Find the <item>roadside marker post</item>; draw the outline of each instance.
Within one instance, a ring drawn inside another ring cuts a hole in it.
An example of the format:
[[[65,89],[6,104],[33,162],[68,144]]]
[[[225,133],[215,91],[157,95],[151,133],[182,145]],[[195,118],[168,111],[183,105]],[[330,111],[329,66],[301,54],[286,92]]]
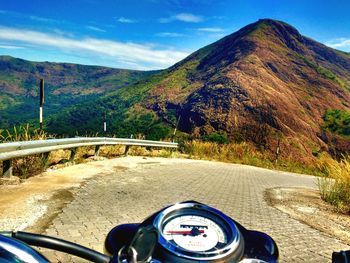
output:
[[[106,111],[104,114],[104,132],[106,135],[107,130],[106,121]]]
[[[40,130],[43,130],[43,112],[44,96],[44,79],[40,79],[40,99],[39,114],[39,118]]]

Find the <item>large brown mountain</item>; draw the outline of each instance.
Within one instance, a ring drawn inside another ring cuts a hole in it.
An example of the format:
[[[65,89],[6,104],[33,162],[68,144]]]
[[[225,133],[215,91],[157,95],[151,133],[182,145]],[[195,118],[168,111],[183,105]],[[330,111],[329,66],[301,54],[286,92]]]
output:
[[[328,109],[338,109],[346,112],[350,112],[350,55],[328,47],[300,34],[295,28],[283,22],[267,19],[262,19],[214,43],[199,50],[173,66],[136,84],[116,91],[91,104],[82,104],[52,119],[48,126],[53,127],[67,123],[80,123],[73,128],[82,131],[87,129],[100,130],[101,125],[92,116],[99,116],[104,111],[108,111],[109,128],[120,134],[141,132],[150,136],[156,133],[163,137],[178,123],[180,130],[195,137],[218,132],[226,133],[231,140],[251,140],[261,147],[275,148],[279,139],[285,148],[297,154],[303,155],[322,148],[328,149],[330,137],[323,132],[324,116]],[[95,115],[84,114],[91,111],[91,107],[95,109]]]
[[[187,79],[198,82],[198,87],[183,99],[179,101],[179,94],[174,98],[170,96],[173,91],[166,93],[167,98],[161,109],[171,102],[180,108],[179,113],[181,117],[180,126],[182,130],[198,134],[208,133],[218,130],[224,130],[230,135],[244,134],[254,140],[264,140],[264,134],[283,134],[284,138],[290,138],[284,142],[289,143],[302,150],[309,150],[324,147],[327,140],[322,133],[323,117],[327,109],[340,109],[350,112],[350,55],[330,48],[302,35],[293,27],[285,23],[269,19],[265,19],[249,25],[209,46],[195,53],[182,62],[174,66],[170,71],[176,71],[192,61],[198,61],[194,72],[189,73]]]

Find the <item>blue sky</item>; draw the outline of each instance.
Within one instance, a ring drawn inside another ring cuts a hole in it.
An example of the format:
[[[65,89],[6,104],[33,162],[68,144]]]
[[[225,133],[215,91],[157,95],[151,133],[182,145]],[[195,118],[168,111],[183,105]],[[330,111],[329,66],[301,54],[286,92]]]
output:
[[[261,18],[271,18],[284,21],[294,26],[303,34],[332,47],[345,51],[350,52],[350,1],[299,0],[289,1],[279,0],[260,1],[218,0],[59,0],[0,0],[0,55],[9,55],[35,61],[66,62],[143,70],[167,68],[194,51],[240,29],[240,28]]]

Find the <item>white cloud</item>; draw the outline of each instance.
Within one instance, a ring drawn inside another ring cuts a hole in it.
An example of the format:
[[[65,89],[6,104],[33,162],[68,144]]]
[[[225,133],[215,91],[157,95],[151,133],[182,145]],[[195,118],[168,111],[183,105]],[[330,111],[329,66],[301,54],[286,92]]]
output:
[[[129,24],[131,23],[135,23],[139,22],[136,20],[123,17],[119,17],[117,21],[121,23],[129,23]]]
[[[175,17],[177,20],[185,22],[193,22],[195,23],[203,21],[203,18],[200,16],[195,15],[187,13],[179,13],[181,14],[177,14]]]
[[[208,27],[206,28],[198,28],[198,31],[205,32],[216,32],[214,33],[218,32],[222,32],[225,31],[221,28],[215,27]]]
[[[5,27],[0,27],[0,40],[10,41],[17,46],[24,44],[29,44],[39,49],[46,47],[56,49],[68,53],[77,53],[83,56],[92,57],[96,56],[110,60],[112,59],[116,61],[116,65],[123,65],[127,63],[140,66],[137,68],[159,69],[171,66],[188,55],[188,53],[167,48],[158,49],[154,46],[150,46],[126,42],[114,41],[106,39],[86,38],[79,39],[71,38],[56,34],[52,34],[35,31],[16,29]]]
[[[32,15],[28,17],[30,18],[29,19],[40,22],[42,22],[49,23],[47,22],[53,23],[57,23],[58,21],[53,19],[42,17]]]
[[[172,32],[159,32],[161,33],[157,33],[156,36],[163,37],[175,37],[173,38],[178,37],[182,37],[186,35],[178,33]]]
[[[191,23],[197,23],[203,21],[203,17],[201,16],[196,15],[188,13],[180,13],[173,16],[165,18],[160,18],[159,21],[161,23],[169,23],[175,21],[179,21]]]
[[[24,47],[11,45],[5,45],[7,44],[4,45],[0,44],[0,48],[5,49],[24,49]]]
[[[325,43],[326,45],[331,47],[334,48],[346,48],[344,49],[350,48],[350,39],[344,38],[338,38],[333,40],[332,40]]]
[[[75,36],[73,33],[66,31],[60,30],[62,29],[54,28],[56,29],[52,29],[52,32],[58,35],[72,38]]]
[[[86,28],[93,31],[102,32],[106,32],[106,30],[100,28],[95,26],[86,26]]]

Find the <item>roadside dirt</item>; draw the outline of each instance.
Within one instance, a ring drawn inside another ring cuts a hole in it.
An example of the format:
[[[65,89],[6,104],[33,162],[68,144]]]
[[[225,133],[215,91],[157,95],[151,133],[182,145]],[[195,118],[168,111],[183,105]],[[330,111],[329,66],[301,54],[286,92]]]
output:
[[[307,224],[312,227],[337,238],[350,246],[350,216],[338,212],[329,204],[322,200],[318,191],[313,189],[299,188],[275,188],[273,189],[269,189],[266,193],[265,198],[270,205],[288,214],[293,218]]]
[[[73,199],[73,194],[74,190],[82,185],[86,179],[90,178],[97,175],[102,176],[105,172],[116,171],[115,167],[107,168],[104,165],[101,174],[101,165],[97,161],[83,164],[66,167],[63,169],[50,169],[42,174],[28,179],[24,182],[18,185],[0,185],[0,230],[21,230],[32,231],[41,234],[56,215],[61,212],[62,208]],[[124,165],[122,169],[128,169]]]
[[[53,220],[62,210],[65,206],[73,200],[74,194],[84,183],[88,179],[97,176],[102,176],[113,173],[117,174],[126,170],[131,169],[135,170],[144,169],[145,165],[160,165],[166,163],[183,163],[185,160],[160,158],[132,157],[124,157],[120,158],[108,159],[79,164],[58,169],[49,168],[46,172],[26,180],[22,183],[17,185],[0,185],[0,231],[8,231],[13,230],[18,231],[22,230],[38,233],[43,233]],[[186,160],[187,162],[191,162],[191,160]]]

